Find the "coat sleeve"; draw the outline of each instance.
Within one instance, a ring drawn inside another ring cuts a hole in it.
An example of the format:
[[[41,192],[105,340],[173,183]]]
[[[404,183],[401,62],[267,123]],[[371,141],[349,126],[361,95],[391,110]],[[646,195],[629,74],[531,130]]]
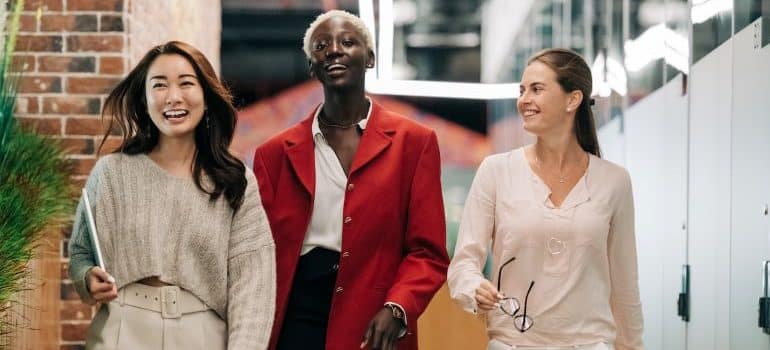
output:
[[[449,261],[446,246],[446,229],[440,173],[440,157],[436,135],[432,131],[423,144],[412,181],[408,208],[404,250],[406,253],[399,266],[394,283],[386,295],[386,300],[398,304],[403,308],[408,319],[408,327],[413,333],[416,328],[418,319],[436,292],[446,280],[446,274]]]

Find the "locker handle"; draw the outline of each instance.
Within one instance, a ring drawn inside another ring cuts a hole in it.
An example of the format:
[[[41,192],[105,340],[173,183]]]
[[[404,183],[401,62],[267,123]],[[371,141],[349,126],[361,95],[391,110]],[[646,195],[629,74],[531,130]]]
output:
[[[684,322],[689,322],[690,312],[690,266],[686,264],[682,266],[681,292],[680,290],[677,302],[677,313]]]
[[[768,295],[768,273],[770,269],[770,261],[767,260],[763,262],[763,277],[762,275],[763,295],[759,299],[759,309],[758,326],[762,329],[765,334],[770,334],[770,298]]]

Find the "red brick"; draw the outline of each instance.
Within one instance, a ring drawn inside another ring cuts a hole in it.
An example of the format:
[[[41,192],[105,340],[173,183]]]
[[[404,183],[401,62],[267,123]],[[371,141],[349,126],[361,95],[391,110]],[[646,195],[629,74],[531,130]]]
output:
[[[61,272],[60,278],[64,281],[69,279],[68,269],[69,267],[69,263],[67,262],[61,262],[60,265],[60,274]]]
[[[63,0],[26,0],[24,4],[24,11],[36,11],[40,8],[43,12],[50,11],[59,11],[63,10]]]
[[[20,96],[22,97],[17,97],[16,108],[15,112],[21,114],[36,114],[40,112],[38,97],[36,96]]]
[[[104,155],[112,152],[116,150],[121,146],[123,141],[122,137],[111,136],[106,139],[101,147],[101,149],[97,149],[100,155]],[[98,148],[102,141],[100,137],[95,143]]]
[[[64,321],[90,321],[92,316],[92,308],[90,305],[75,301],[77,302],[66,301],[61,303],[60,315],[60,319]]]
[[[108,119],[103,120],[97,116],[96,118],[68,118],[65,127],[65,134],[70,135],[92,135],[101,136],[106,132],[110,125]],[[120,131],[116,123],[112,128],[111,135],[119,135]]]
[[[35,15],[21,15],[19,19],[19,32],[37,32],[37,19]]]
[[[62,90],[61,78],[49,76],[30,76],[24,75],[19,82],[19,92],[24,93],[42,93],[61,92]]]
[[[22,127],[28,130],[32,130],[38,133],[46,135],[61,135],[61,120],[58,118],[37,118],[21,117],[16,119],[20,122]]]
[[[60,97],[43,97],[43,113],[52,114],[100,114],[101,103],[100,99],[95,97],[85,97],[64,96]]]
[[[10,71],[15,72],[31,72],[35,71],[36,67],[36,61],[34,56],[20,55],[14,55],[10,68]]]
[[[91,170],[96,162],[96,158],[85,158],[81,159],[68,159],[72,167],[72,175],[89,175]],[[65,299],[63,294],[62,299]],[[64,288],[64,285],[61,287]]]
[[[100,19],[100,23],[99,30],[101,32],[124,32],[124,26],[123,17],[120,15],[102,15]]]
[[[84,188],[87,180],[87,176],[71,176],[70,179],[71,185],[76,188]]]
[[[56,56],[41,56],[38,59],[39,69],[42,72],[95,72],[95,67],[96,57],[78,57]]]
[[[67,80],[67,92],[70,93],[105,94],[109,93],[110,90],[115,87],[120,80],[119,78],[88,77],[69,77]]]
[[[63,41],[62,36],[54,35],[20,35],[17,37],[16,48],[17,52],[29,51],[36,52],[62,52]]]
[[[123,0],[67,0],[67,9],[71,11],[122,11],[123,7]]]
[[[61,140],[62,149],[64,149],[66,154],[92,155],[95,151],[95,142],[93,138],[82,138],[64,137],[58,140]]]
[[[124,57],[114,57],[106,56],[104,57],[100,57],[99,64],[99,73],[106,74],[124,74]]]
[[[89,322],[80,323],[64,324],[61,325],[61,339],[64,341],[82,341],[86,339],[87,332],[89,327]]]
[[[123,48],[123,37],[120,35],[78,35],[74,36],[67,37],[67,52],[82,52],[86,51],[107,52],[120,52]]]
[[[49,31],[88,32],[97,32],[97,16],[92,14],[86,15],[66,15],[57,14],[53,15],[42,15],[40,26],[40,31],[45,32]]]

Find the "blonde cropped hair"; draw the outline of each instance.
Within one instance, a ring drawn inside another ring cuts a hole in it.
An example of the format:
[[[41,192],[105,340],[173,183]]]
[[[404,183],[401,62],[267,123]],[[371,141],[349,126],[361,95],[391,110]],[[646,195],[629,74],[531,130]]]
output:
[[[312,35],[319,25],[328,19],[335,17],[342,17],[349,20],[354,27],[363,38],[367,49],[374,53],[374,46],[371,34],[361,19],[357,16],[343,10],[331,10],[318,16],[308,27],[303,38],[303,50],[305,53],[307,58],[310,59],[312,50],[311,47],[311,37]]]

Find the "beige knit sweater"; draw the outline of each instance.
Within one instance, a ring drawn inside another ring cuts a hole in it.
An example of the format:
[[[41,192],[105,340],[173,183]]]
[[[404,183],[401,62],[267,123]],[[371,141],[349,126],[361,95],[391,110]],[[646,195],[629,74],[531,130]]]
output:
[[[213,203],[209,201],[209,196],[198,189],[191,178],[173,177],[144,154],[130,156],[118,153],[106,156],[99,160],[90,175],[86,185],[95,219],[106,270],[115,277],[118,288],[147,277],[158,276],[162,281],[179,286],[195,295],[228,323],[228,349],[267,349],[274,315],[275,299],[275,250],[268,222],[262,206],[256,179],[253,173],[247,168],[246,175],[248,183],[242,207],[235,214],[223,196]],[[85,286],[85,274],[95,263],[95,254],[90,243],[83,201],[81,198],[69,246],[70,262],[69,273],[77,291],[85,302],[94,301]]]

